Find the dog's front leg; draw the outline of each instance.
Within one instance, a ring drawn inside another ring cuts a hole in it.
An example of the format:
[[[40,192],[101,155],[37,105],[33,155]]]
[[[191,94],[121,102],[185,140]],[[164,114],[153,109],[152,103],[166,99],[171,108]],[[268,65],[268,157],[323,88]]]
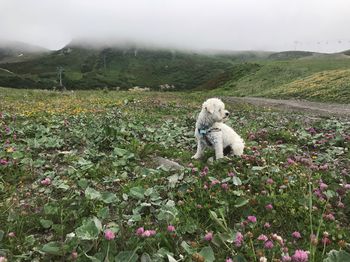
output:
[[[206,146],[205,142],[204,142],[200,139],[198,139],[197,142],[197,151],[195,155],[191,157],[193,158],[191,159],[198,159],[202,157]]]
[[[220,159],[224,157],[223,152],[223,142],[222,133],[221,131],[219,132],[215,132],[215,135],[213,137],[213,142],[215,153],[216,160]]]

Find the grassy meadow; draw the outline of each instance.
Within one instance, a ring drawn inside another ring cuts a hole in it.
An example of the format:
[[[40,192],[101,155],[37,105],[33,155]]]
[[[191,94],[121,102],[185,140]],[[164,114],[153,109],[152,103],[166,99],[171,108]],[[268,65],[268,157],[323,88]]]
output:
[[[309,116],[298,113],[287,113],[241,104],[226,104],[232,115],[228,122],[245,140],[246,148],[243,156],[211,162],[206,161],[214,154],[208,151],[203,161],[192,161],[191,156],[195,153],[194,124],[202,103],[211,93],[95,91],[58,92],[37,90],[21,90],[0,88],[0,255],[1,261],[57,261],[227,261],[350,261],[350,177],[350,124],[347,119]],[[174,160],[185,167],[181,170],[174,171],[158,166],[155,159],[159,156]]]

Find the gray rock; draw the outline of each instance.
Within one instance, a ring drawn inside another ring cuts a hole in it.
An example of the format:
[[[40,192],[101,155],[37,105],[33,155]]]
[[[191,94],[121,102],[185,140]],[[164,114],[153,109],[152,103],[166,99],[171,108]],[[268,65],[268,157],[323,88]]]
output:
[[[158,166],[158,168],[162,168],[168,171],[170,171],[183,170],[184,168],[183,166],[176,162],[162,157],[155,157],[155,162]]]

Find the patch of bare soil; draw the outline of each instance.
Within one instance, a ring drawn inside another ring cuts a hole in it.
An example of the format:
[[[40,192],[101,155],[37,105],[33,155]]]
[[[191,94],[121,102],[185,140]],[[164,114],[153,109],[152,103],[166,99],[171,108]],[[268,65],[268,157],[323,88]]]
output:
[[[264,98],[248,97],[223,97],[222,99],[227,103],[233,103],[242,102],[268,108],[276,108],[287,111],[296,111],[308,113],[315,115],[324,116],[329,116],[327,117],[335,116],[350,117],[350,104],[323,103],[319,102],[313,102],[301,100],[285,100]]]

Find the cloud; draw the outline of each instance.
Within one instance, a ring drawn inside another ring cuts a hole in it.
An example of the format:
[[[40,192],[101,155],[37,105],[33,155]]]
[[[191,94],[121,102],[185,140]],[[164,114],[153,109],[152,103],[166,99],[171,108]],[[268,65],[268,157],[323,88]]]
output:
[[[48,0],[44,1],[36,0],[0,0],[0,36],[13,40],[23,41],[53,49],[61,48],[72,39],[93,39],[100,42],[109,41],[130,41],[161,46],[196,49],[251,50],[255,49],[274,50],[282,50],[299,49],[331,52],[350,48],[350,36],[346,26],[350,24],[348,12],[350,5],[349,0],[215,0],[123,0]]]

